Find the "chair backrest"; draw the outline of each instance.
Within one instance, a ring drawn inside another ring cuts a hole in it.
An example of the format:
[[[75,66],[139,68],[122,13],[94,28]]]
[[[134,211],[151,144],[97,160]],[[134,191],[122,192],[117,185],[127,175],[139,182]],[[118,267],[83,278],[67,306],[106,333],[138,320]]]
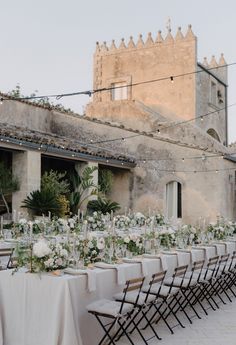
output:
[[[222,255],[219,260],[218,264],[215,271],[215,276],[217,276],[219,272],[222,274],[225,272],[226,266],[229,259],[230,254],[225,254],[227,255]]]
[[[149,282],[149,288],[146,295],[147,295],[145,301],[146,302],[148,298],[148,294],[149,295],[153,285],[156,284],[158,284],[158,290],[156,290],[155,294],[157,299],[160,293],[161,289],[161,288],[165,278],[166,274],[167,271],[162,271],[154,274],[153,273],[151,280]]]
[[[134,305],[134,307],[136,307],[138,302],[140,293],[144,283],[145,277],[139,277],[141,278],[137,278],[131,279],[127,281],[126,282],[125,288],[123,290],[123,299],[121,303],[120,312],[121,313],[123,308],[123,304],[124,304],[126,299],[126,295],[127,293],[132,291],[137,290],[137,296]]]
[[[229,270],[229,271],[233,270],[236,266],[236,251],[234,251],[230,259]]]
[[[15,248],[0,248],[0,257],[4,257],[8,258],[8,262],[7,263],[6,268],[10,268],[10,264],[12,256],[14,249]],[[0,270],[4,269],[1,266]]]
[[[172,280],[170,284],[168,285],[169,289],[169,294],[170,294],[173,287],[174,287],[175,279],[178,278],[182,279],[179,285],[178,283],[178,285],[181,289],[184,279],[184,278],[188,268],[188,265],[183,265],[185,266],[180,266],[175,268],[174,271],[173,275],[172,276]]]
[[[196,281],[199,281],[202,273],[202,270],[204,266],[205,261],[203,260],[199,260],[201,261],[195,261],[192,266],[191,271],[191,273],[189,281],[189,286],[193,278],[196,279],[198,280]]]
[[[204,276],[204,280],[208,275],[208,278],[214,276],[217,265],[219,258],[219,256],[214,256],[216,257],[213,257],[209,259],[207,264],[206,266],[206,270]]]
[[[178,277],[183,277],[183,279],[185,275],[188,267],[188,265],[183,265],[185,266],[180,266],[175,268],[173,276],[172,276],[173,278]]]
[[[9,256],[12,254],[13,250],[13,248],[0,248],[0,257],[4,257]]]

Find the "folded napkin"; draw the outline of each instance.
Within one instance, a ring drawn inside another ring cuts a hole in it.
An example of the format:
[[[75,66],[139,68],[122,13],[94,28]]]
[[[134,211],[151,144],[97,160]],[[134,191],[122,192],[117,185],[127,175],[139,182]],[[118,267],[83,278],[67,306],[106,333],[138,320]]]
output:
[[[125,275],[124,267],[122,265],[116,264],[111,264],[103,262],[98,262],[94,264],[95,267],[103,269],[116,269],[117,273],[117,281],[118,285],[122,285],[126,282]]]
[[[144,260],[146,259],[141,258],[137,258],[138,257],[134,258],[123,258],[123,262],[128,263],[140,263],[142,268],[142,273],[144,277],[148,276],[148,262]]]
[[[190,259],[192,264],[193,263],[197,261],[199,261],[199,258],[198,260],[196,250],[186,249],[177,249],[177,252],[180,253],[189,253],[190,255]],[[184,266],[187,263],[183,263]]]
[[[156,259],[160,259],[162,267],[163,272],[164,271],[168,269],[168,266],[166,257],[164,255],[158,254],[154,255],[156,254],[144,254],[143,257],[145,258]]]
[[[176,255],[177,257],[177,265],[180,266],[188,265],[188,260],[186,260],[186,256],[184,252],[180,252],[175,250],[176,251],[162,251],[163,254],[170,255]]]
[[[67,267],[69,268],[64,269],[64,273],[72,275],[87,275],[87,284],[88,290],[89,292],[93,292],[96,291],[96,272],[89,269],[84,269],[86,270],[81,269],[77,269],[71,268]]]
[[[225,255],[227,252],[227,245],[226,247],[225,243],[215,243],[211,245],[213,246],[217,249],[216,250],[217,255],[222,256],[220,255]]]
[[[214,245],[204,245],[206,246],[202,246],[192,247],[193,250],[203,250],[205,255],[205,259],[209,260],[209,259],[215,255],[212,256],[210,253],[210,250],[208,249],[213,248],[217,249],[216,248]]]
[[[234,254],[232,253],[235,251],[236,247],[235,242],[230,240],[226,241],[228,242],[222,242],[224,245],[225,243],[226,253]]]

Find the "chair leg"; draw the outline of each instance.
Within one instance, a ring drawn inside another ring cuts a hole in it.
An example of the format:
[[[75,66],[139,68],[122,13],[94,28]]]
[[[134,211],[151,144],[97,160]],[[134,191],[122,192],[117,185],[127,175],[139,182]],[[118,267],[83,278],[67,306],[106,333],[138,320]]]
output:
[[[105,334],[101,340],[100,341],[98,345],[102,345],[102,344],[107,337],[110,339],[109,345],[110,344],[116,345],[114,341],[113,342],[114,338],[115,337],[111,337],[109,332],[111,331],[114,326],[116,322],[116,320],[113,321],[108,329],[106,329],[106,328],[100,319],[96,313],[95,316],[98,321],[103,329],[105,333]]]
[[[202,319],[201,318],[194,307],[190,302],[189,297],[189,293],[184,290],[182,290],[182,292],[184,296],[188,303],[186,304],[190,306],[190,307],[198,318],[198,319]]]

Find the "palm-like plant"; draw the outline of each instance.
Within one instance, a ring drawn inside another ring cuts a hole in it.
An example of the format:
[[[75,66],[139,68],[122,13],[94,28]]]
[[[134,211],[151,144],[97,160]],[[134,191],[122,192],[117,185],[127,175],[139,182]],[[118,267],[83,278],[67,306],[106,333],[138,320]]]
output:
[[[94,184],[93,179],[93,174],[96,169],[97,171],[97,167],[87,167],[82,171],[81,175],[75,171],[71,174],[69,178],[71,183],[71,187],[72,191],[69,196],[70,208],[73,213],[77,213],[78,210],[85,201],[89,199],[92,195],[96,195],[97,193],[97,186]]]
[[[98,199],[89,201],[88,205],[88,209],[89,209],[94,212],[95,211],[99,211],[103,214],[114,212],[119,209],[120,209],[120,205],[116,202],[109,200],[105,198],[98,197]]]
[[[37,190],[31,192],[29,196],[23,201],[22,207],[28,208],[28,209],[32,210],[35,215],[49,214],[47,213],[51,211],[52,215],[58,215],[60,211],[61,206],[57,199],[54,192],[48,189],[46,189],[41,191]]]

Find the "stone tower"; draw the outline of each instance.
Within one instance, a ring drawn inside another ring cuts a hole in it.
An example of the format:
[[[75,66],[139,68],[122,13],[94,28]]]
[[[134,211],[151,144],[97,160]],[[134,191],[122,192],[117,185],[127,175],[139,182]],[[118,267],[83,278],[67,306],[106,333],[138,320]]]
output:
[[[226,64],[222,54],[218,64],[213,56],[209,65],[206,59],[201,65],[197,60],[197,39],[189,25],[187,32],[184,36],[180,27],[173,38],[170,28],[164,39],[160,30],[154,40],[150,32],[146,40],[140,35],[138,40],[135,44],[132,36],[127,44],[123,38],[118,47],[113,40],[109,48],[105,42],[101,45],[97,43],[94,59],[94,90],[102,90],[94,94],[93,102],[87,106],[86,115],[119,122],[126,125],[148,130],[147,119],[145,115],[145,107],[152,110],[152,114],[156,113],[158,121],[179,121],[197,119],[193,122],[217,140],[223,143],[227,143],[227,116],[226,107],[227,96],[226,92],[227,80],[227,67],[222,67]],[[200,117],[208,113],[212,113],[211,115]]]

